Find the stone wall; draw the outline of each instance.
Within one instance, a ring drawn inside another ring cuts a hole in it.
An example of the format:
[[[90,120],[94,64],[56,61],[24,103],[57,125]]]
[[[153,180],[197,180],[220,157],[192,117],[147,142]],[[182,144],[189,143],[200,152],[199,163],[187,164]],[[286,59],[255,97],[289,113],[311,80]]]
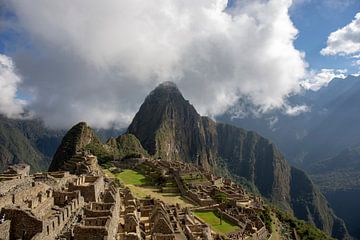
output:
[[[5,219],[7,220],[11,220],[10,235],[10,239],[19,239],[28,240],[32,239],[35,235],[42,232],[43,230],[43,222],[38,219],[30,213],[24,210],[15,208],[3,208],[1,212],[2,215],[5,215]]]
[[[69,189],[70,191],[74,191],[79,190],[84,198],[85,202],[98,202],[100,198],[100,194],[104,192],[104,181],[103,177],[99,176],[95,177],[96,176],[85,176],[87,177],[82,177],[78,178],[75,182],[69,185]]]
[[[84,210],[84,217],[80,224],[77,224],[74,229],[74,240],[97,239],[114,239],[117,233],[119,221],[120,213],[120,195],[118,189],[111,186],[106,191],[104,195],[109,197],[104,198],[109,202],[93,202],[88,205]]]

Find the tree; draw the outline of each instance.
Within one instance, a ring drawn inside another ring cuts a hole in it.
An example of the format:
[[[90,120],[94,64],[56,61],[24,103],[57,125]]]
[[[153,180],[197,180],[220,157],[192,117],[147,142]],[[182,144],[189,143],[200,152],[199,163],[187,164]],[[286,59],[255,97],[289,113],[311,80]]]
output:
[[[218,202],[222,204],[226,203],[227,201],[227,196],[226,194],[222,192],[219,192],[215,194],[214,199]],[[222,225],[222,213],[223,212],[219,211],[220,219],[220,225]]]

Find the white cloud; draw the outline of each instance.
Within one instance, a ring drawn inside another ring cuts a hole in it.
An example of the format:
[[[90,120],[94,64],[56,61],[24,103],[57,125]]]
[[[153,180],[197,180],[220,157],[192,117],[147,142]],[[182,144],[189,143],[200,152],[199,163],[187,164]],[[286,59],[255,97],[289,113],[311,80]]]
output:
[[[305,105],[294,105],[296,106],[285,105],[284,108],[284,112],[286,115],[293,116],[297,116],[303,113],[308,112],[311,110],[309,106]]]
[[[302,53],[294,48],[293,42],[298,32],[289,18],[288,10],[292,3],[292,0],[239,0],[236,7],[226,12],[227,0],[181,0],[131,1],[119,0],[97,1],[66,0],[58,1],[36,0],[31,1],[13,0],[9,2],[19,19],[19,29],[24,29],[32,43],[31,49],[19,49],[13,57],[24,78],[24,91],[30,92],[34,97],[30,107],[49,124],[56,126],[68,126],[77,121],[85,120],[98,127],[105,127],[113,123],[126,127],[147,93],[159,83],[168,80],[176,82],[184,94],[202,114],[213,115],[222,113],[242,96],[246,96],[258,107],[265,111],[269,109],[282,107],[285,99],[290,93],[299,90],[299,82],[305,74],[306,65]]]
[[[356,15],[353,21],[344,27],[336,31],[331,33],[328,38],[326,48],[322,49],[321,52],[322,55],[345,55],[360,54],[360,12],[356,14]]]
[[[303,88],[308,90],[309,89],[315,91],[319,90],[322,86],[327,86],[329,82],[335,78],[342,78],[342,79],[346,78],[347,69],[322,69],[319,71],[313,71],[309,72],[307,78],[301,84]]]
[[[12,118],[16,118],[21,117],[24,112],[23,108],[25,104],[25,101],[20,100],[16,98],[16,96],[18,85],[21,81],[21,78],[16,74],[14,64],[10,58],[4,55],[0,54],[0,114],[4,114],[6,116]]]

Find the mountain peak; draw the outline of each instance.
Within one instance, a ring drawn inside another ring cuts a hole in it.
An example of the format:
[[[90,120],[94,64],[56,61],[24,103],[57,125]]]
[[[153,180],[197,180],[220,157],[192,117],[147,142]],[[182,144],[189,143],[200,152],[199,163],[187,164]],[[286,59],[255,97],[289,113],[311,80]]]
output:
[[[158,96],[163,98],[164,99],[175,96],[181,96],[182,99],[182,95],[180,91],[175,83],[170,81],[166,81],[161,83],[150,93],[148,97]]]
[[[170,89],[178,89],[176,84],[174,82],[170,81],[167,81],[160,83],[157,88]]]

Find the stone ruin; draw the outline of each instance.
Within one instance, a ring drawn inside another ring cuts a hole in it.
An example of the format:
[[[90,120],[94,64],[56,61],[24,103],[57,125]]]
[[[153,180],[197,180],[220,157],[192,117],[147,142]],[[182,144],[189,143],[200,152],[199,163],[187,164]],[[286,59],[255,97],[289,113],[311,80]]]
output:
[[[241,187],[230,180],[217,177],[208,172],[202,171],[192,165],[177,161],[163,161],[147,159],[136,162],[135,166],[146,165],[146,169],[160,173],[166,180],[173,181],[181,195],[196,207],[190,208],[182,208],[178,205],[169,205],[159,200],[147,197],[139,199],[134,196],[130,189],[120,185],[117,180],[105,177],[97,163],[96,157],[82,153],[73,157],[63,169],[75,168],[71,171],[48,172],[29,174],[30,169],[27,165],[12,166],[0,176],[0,240],[51,240],[55,239],[88,240],[187,240],[248,239],[260,240],[267,239],[269,235],[264,224],[256,213],[261,210],[262,204],[259,198],[248,195]],[[224,219],[238,226],[238,230],[223,236],[215,232],[202,220],[193,214],[195,211],[209,210],[214,211],[222,215]],[[227,200],[226,204],[217,201],[216,197],[219,193],[226,196]]]

